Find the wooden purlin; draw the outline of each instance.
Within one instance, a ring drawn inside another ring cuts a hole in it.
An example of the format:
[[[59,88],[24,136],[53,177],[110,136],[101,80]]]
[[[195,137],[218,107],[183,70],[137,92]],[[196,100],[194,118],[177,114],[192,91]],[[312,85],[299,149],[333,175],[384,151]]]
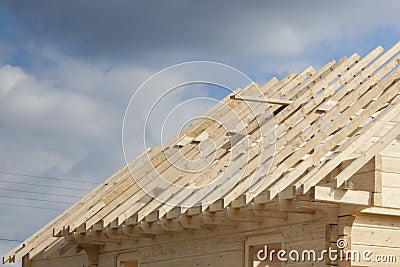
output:
[[[247,194],[249,201],[257,195],[271,186],[275,186],[276,190],[270,198],[274,197],[278,192],[286,188],[291,183],[300,177],[300,175],[306,171],[309,166],[312,166],[314,157],[310,157],[298,165],[295,172],[290,172],[289,175],[282,175],[287,171],[302,158],[324,141],[334,130],[329,132],[325,129],[317,134],[302,146],[290,153],[287,158],[280,157],[285,160],[280,163],[279,156],[279,150],[275,157],[278,164],[276,168],[272,170],[271,174],[262,187],[253,194]],[[357,86],[357,83],[368,77],[367,70],[370,70],[370,72],[386,62],[390,58],[398,51],[399,44],[397,44],[380,57],[368,67],[367,66],[381,51],[380,47],[371,52],[345,74],[324,90],[318,94],[316,93],[308,103],[298,111],[301,115],[306,116],[307,112],[311,112],[330,97],[336,93],[345,93],[353,86]],[[286,108],[278,116],[285,112],[290,113]],[[323,151],[319,146],[316,153]],[[362,69],[361,75],[356,74]],[[291,119],[297,116],[296,115],[292,115]],[[289,109],[293,106],[292,105],[288,106]],[[283,179],[282,182],[278,180]]]

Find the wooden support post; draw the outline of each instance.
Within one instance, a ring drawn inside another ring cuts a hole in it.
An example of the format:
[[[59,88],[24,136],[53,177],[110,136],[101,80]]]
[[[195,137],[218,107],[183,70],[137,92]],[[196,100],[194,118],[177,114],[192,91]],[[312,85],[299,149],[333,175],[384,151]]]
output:
[[[225,212],[203,212],[200,216],[201,222],[204,224],[212,225],[231,226],[236,226],[237,224],[237,222],[231,221],[225,214]]]
[[[325,249],[330,250],[328,249],[332,248],[336,249],[336,245],[338,238],[339,240],[338,229],[338,225],[336,224],[327,224],[326,227],[326,235],[325,239],[326,241],[326,245]],[[338,262],[337,260],[334,261],[327,257],[325,262],[327,266],[337,266]]]
[[[124,225],[122,229],[124,235],[130,237],[137,238],[141,238],[154,239],[155,237],[155,235],[149,234],[144,232],[142,228],[141,228],[137,225]]]
[[[356,217],[351,215],[349,216],[343,216],[339,217],[338,222],[338,235],[339,239],[344,240],[343,244],[344,243],[347,244],[343,249],[344,253],[345,252],[351,249],[351,229],[354,221]],[[350,261],[346,261],[346,259],[340,259],[338,262],[338,267],[348,267],[352,266]]]
[[[241,221],[258,223],[262,222],[262,217],[254,215],[256,214],[250,211],[246,208],[231,208],[229,207],[225,209],[225,211],[229,219],[235,221]]]
[[[156,222],[150,222],[152,223],[144,222],[140,222],[139,225],[141,229],[142,229],[144,233],[154,235],[171,235],[172,233],[172,232],[164,230],[161,225]]]
[[[31,267],[31,263],[29,258],[29,254],[28,254],[24,256],[23,255],[22,262],[22,267]],[[4,264],[4,259],[3,262]]]
[[[206,229],[213,228],[209,225],[207,225],[203,224],[201,220],[199,215],[196,215],[190,216],[186,214],[183,214],[179,216],[179,221],[181,225],[185,228],[190,229]]]
[[[68,251],[75,246],[76,246],[76,244],[68,242],[64,242],[61,246],[59,249],[58,247],[59,255],[62,255]]]
[[[177,219],[171,219],[161,218],[159,221],[162,228],[167,231],[176,232],[180,232],[184,230],[184,227],[179,222]]]
[[[88,267],[97,267],[98,265],[98,259],[99,247],[96,245],[82,245],[83,248],[87,255],[88,259]]]

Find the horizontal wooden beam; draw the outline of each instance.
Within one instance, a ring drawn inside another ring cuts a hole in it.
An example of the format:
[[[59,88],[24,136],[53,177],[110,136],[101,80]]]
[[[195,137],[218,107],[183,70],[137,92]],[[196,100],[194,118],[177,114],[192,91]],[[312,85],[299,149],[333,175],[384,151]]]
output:
[[[313,200],[330,202],[337,203],[344,203],[362,205],[368,206],[373,205],[373,199],[371,193],[366,191],[360,191],[340,189],[335,189],[331,187],[321,186],[314,186],[311,190],[310,195]]]
[[[168,219],[174,219],[179,217],[182,213],[182,211],[181,207],[175,207],[173,208],[165,214],[165,218]]]
[[[281,105],[287,106],[294,102],[292,101],[283,99],[269,98],[263,97],[245,96],[240,96],[236,94],[232,95],[229,97],[234,100],[240,100],[254,102],[264,103]]]
[[[241,209],[239,208],[230,208],[228,207],[225,211],[229,219],[233,221],[241,221],[250,222],[259,223],[262,221],[262,217],[260,216],[256,216],[255,213],[254,213],[249,210],[245,208]]]

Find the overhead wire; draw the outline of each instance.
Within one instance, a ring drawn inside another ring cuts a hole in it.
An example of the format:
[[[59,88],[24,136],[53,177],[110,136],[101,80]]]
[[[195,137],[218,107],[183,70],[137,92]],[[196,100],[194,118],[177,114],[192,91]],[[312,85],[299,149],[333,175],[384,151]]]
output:
[[[44,179],[56,180],[65,181],[75,182],[91,184],[99,184],[98,182],[92,181],[85,181],[73,179],[68,179],[56,177],[43,176],[27,174],[25,173],[20,173],[12,172],[0,171],[0,174],[3,174],[17,176],[22,176],[35,178]]]
[[[16,176],[29,177],[41,179],[53,180],[73,182],[75,183],[94,184],[92,185],[98,184],[97,182],[76,180],[74,179],[67,179],[56,177],[42,176],[23,173],[12,172],[4,171],[0,171],[0,174]],[[50,188],[55,188],[69,190],[85,191],[86,192],[90,191],[89,189],[61,186],[40,184],[15,181],[4,180],[0,180],[0,183],[6,183],[24,185],[41,187]],[[22,193],[42,195],[56,196],[74,198],[79,200],[82,196],[71,195],[69,194],[55,193],[41,192],[35,191],[5,188],[0,187],[0,190]],[[65,204],[73,204],[73,202],[52,200],[48,200],[36,198],[23,197],[15,196],[4,195],[0,195],[0,198],[6,198],[36,201],[56,203]],[[0,202],[0,205],[9,206],[31,208],[47,210],[63,211],[64,209],[40,206],[20,204]],[[21,241],[15,240],[16,243]]]
[[[56,196],[69,197],[79,199],[83,197],[81,196],[76,196],[65,194],[50,193],[42,192],[33,191],[23,190],[13,189],[5,188],[1,188],[0,186],[0,190],[10,191],[24,193],[38,194],[43,195],[51,195]]]
[[[47,210],[64,211],[64,209],[60,209],[48,207],[35,206],[27,205],[18,204],[4,203],[0,202],[0,205],[9,206],[25,207],[32,208]]]
[[[61,201],[53,200],[49,200],[33,198],[20,197],[14,196],[6,196],[0,195],[0,198],[10,198],[14,199],[29,200],[35,201],[48,202],[56,203],[67,204],[75,204],[72,202]]]
[[[22,182],[12,181],[8,181],[0,180],[0,183],[8,183],[24,185],[36,186],[40,187],[53,188],[65,189],[72,190],[76,190],[89,192],[90,191],[89,189],[85,189],[72,187],[67,187],[51,185],[47,185],[31,183]]]

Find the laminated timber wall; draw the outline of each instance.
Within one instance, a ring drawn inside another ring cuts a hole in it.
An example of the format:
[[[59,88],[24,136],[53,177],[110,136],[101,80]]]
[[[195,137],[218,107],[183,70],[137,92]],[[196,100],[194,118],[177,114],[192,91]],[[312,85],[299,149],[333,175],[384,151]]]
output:
[[[117,260],[119,253],[136,252],[140,262],[140,267],[193,267],[197,266],[240,267],[245,266],[245,243],[247,239],[256,236],[264,237],[267,244],[269,235],[281,235],[283,244],[282,248],[290,250],[295,249],[301,250],[306,249],[312,249],[319,251],[330,244],[326,236],[327,219],[323,213],[309,211],[300,214],[294,213],[285,214],[288,218],[282,212],[283,218],[268,218],[259,223],[242,223],[230,226],[226,225],[213,227],[209,225],[206,229],[174,234],[173,236],[160,236],[153,240],[142,239],[140,242],[128,241],[117,244],[108,243],[99,250],[99,267],[112,267],[117,266]],[[87,262],[83,251],[76,255],[74,250],[71,250],[60,257],[59,252],[55,249],[38,255],[32,260],[30,267],[43,267],[58,266],[79,267],[86,266]],[[289,267],[312,266],[319,267],[326,266],[324,261],[315,263],[285,264]]]
[[[395,256],[396,262],[380,262],[372,257],[376,262],[357,261],[353,262],[352,266],[400,266],[400,216],[400,199],[400,143],[396,138],[382,151],[374,162],[375,167],[373,171],[364,173],[362,175],[370,176],[373,172],[376,178],[375,191],[381,194],[381,206],[396,208],[398,209],[380,208],[371,208],[365,209],[362,213],[355,217],[351,230],[351,249],[362,251],[369,250],[375,255],[379,256],[386,256],[382,260],[388,261],[387,256]],[[372,162],[368,165],[372,167]]]

